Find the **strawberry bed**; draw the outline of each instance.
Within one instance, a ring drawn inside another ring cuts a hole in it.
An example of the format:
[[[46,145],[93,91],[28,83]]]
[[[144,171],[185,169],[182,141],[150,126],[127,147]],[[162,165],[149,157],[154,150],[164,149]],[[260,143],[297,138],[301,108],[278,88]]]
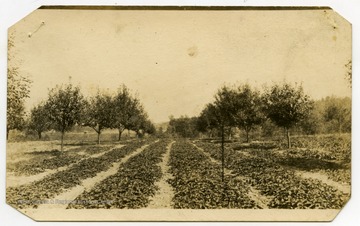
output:
[[[249,178],[245,181],[261,192],[262,195],[268,196],[271,200],[268,205],[269,208],[300,209],[314,208],[321,209],[337,209],[342,208],[348,198],[348,196],[332,187],[317,180],[309,179],[303,179],[295,175],[295,171],[283,167],[277,163],[276,155],[266,151],[247,151],[251,155],[246,155],[242,153],[238,153],[232,150],[227,149],[225,159],[226,167],[241,176]],[[205,150],[215,159],[220,159],[220,148],[213,144],[198,142],[197,145]]]
[[[80,184],[82,180],[93,177],[100,172],[109,169],[113,163],[118,161],[125,156],[129,154],[147,143],[144,141],[140,142],[133,142],[133,143],[123,147],[114,149],[97,158],[88,158],[72,165],[72,166],[65,170],[49,175],[38,181],[33,182],[29,184],[16,187],[7,188],[7,203],[19,208],[37,208],[38,204],[45,200],[50,199],[70,188]]]
[[[77,153],[83,150],[86,154],[86,156],[96,154],[110,150],[114,146],[91,146],[86,148],[82,147],[76,148],[71,150],[62,152],[56,149],[49,151],[42,151],[27,153],[27,155],[36,156],[29,159],[13,163],[7,165],[7,170],[10,172],[14,172],[15,176],[19,176],[23,175],[28,176],[33,175],[44,172],[50,169],[56,169],[60,167],[67,166],[74,163],[80,161],[84,156]]]
[[[162,155],[165,153],[167,145],[169,144],[169,140],[163,140],[150,145],[143,151],[137,155],[130,158],[127,162],[122,165],[117,173],[107,178],[96,185],[93,189],[85,192],[75,199],[73,203],[69,204],[68,208],[82,209],[101,208],[139,208],[146,207],[149,203],[151,196],[154,196],[157,188],[154,183],[161,178],[162,174],[161,169],[157,164],[162,161]]]
[[[247,196],[248,188],[241,180],[230,175],[226,176],[224,182],[221,181],[221,175],[219,165],[211,162],[207,156],[189,143],[184,141],[177,141],[172,147],[170,159],[171,172],[174,176],[174,178],[169,180],[170,184],[174,187],[175,192],[173,200],[174,208],[181,209],[203,209],[226,208],[256,208],[254,201]]]
[[[321,151],[328,155],[331,159],[343,162],[350,163],[351,159],[351,134],[344,134],[340,135],[316,136],[301,136],[292,138],[292,148],[300,148],[313,149]],[[286,143],[282,143],[280,147],[286,147]],[[320,152],[320,155],[324,154]]]
[[[43,155],[39,155],[28,160],[19,161],[12,164],[7,165],[7,170],[10,172],[14,172],[16,176],[24,175],[28,176],[33,175],[44,172],[48,169],[54,169],[68,165],[72,164],[83,157],[75,153],[66,153],[68,152],[63,153],[59,152],[57,155],[53,156]]]
[[[316,173],[320,173],[326,175],[329,179],[337,182],[343,184],[351,185],[351,174],[350,163],[338,161],[328,157],[326,157],[326,153],[318,152],[314,150],[304,149],[291,149],[289,150],[285,150],[281,153],[269,151],[259,150],[247,150],[246,152],[252,155],[267,159],[272,161],[286,168],[289,168],[293,170],[299,170],[312,172]]]

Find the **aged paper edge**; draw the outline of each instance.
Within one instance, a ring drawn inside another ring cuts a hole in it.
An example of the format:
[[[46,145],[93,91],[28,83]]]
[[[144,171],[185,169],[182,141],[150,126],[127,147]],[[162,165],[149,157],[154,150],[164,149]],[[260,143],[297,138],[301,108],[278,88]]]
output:
[[[120,209],[99,209],[77,210],[66,210],[50,209],[44,210],[29,209],[25,210],[18,210],[36,221],[118,221],[161,221],[165,222],[174,221],[211,221],[215,222],[224,221],[255,221],[259,222],[270,221],[286,221],[291,222],[295,221],[328,222],[333,220],[340,211],[339,209],[333,209],[321,210],[317,209],[301,210],[268,209],[264,210],[244,209],[238,210],[230,209],[216,210],[171,210],[159,209],[155,210],[149,209]]]
[[[79,5],[44,5],[38,9],[53,9],[76,10],[205,10],[209,11],[220,10],[332,10],[332,8],[325,6],[165,6],[146,6],[136,5],[106,6],[97,6],[91,5],[93,6]]]

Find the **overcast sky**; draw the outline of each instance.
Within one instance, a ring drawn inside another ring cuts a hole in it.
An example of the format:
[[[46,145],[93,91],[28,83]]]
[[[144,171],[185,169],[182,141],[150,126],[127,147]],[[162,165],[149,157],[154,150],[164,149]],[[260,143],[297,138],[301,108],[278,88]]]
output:
[[[260,89],[263,84],[285,81],[302,83],[306,92],[316,100],[329,95],[350,96],[351,90],[344,78],[346,71],[345,65],[351,58],[351,26],[341,17],[329,10],[245,11],[153,11],[89,10],[38,10],[18,22],[9,32],[15,32],[15,46],[12,53],[15,57],[13,61],[17,63],[22,74],[27,75],[33,80],[30,96],[26,104],[28,109],[47,98],[48,90],[58,84],[70,82],[80,85],[85,95],[91,95],[99,88],[114,91],[123,83],[138,94],[150,118],[155,122],[167,121],[170,115],[178,116],[183,115],[193,116],[199,114],[205,104],[211,101],[216,91],[221,85],[247,82]]]

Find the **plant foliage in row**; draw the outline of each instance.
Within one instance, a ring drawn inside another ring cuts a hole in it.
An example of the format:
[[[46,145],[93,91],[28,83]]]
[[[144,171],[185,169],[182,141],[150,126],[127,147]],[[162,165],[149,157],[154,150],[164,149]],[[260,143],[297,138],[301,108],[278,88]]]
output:
[[[80,185],[82,180],[96,176],[97,173],[104,171],[110,168],[113,163],[118,161],[122,158],[144,145],[146,144],[145,140],[140,142],[135,142],[121,148],[114,149],[97,158],[87,158],[73,165],[67,169],[48,176],[38,181],[33,182],[27,185],[23,185],[18,187],[13,187],[7,188],[7,203],[18,208],[37,208],[39,201],[50,199],[70,188]]]
[[[161,169],[157,164],[162,161],[162,155],[165,153],[169,140],[162,140],[150,145],[143,151],[137,155],[131,158],[125,163],[121,167],[117,173],[109,177],[97,184],[94,188],[89,191],[86,191],[74,200],[74,202],[69,205],[68,208],[82,209],[101,208],[141,208],[146,207],[149,203],[150,197],[155,195],[155,191],[159,189],[155,186],[155,182],[161,178],[162,174]]]
[[[226,159],[228,168],[238,175],[248,178],[246,182],[260,191],[262,195],[269,196],[271,200],[268,205],[269,208],[300,209],[338,209],[342,208],[348,198],[347,195],[326,184],[314,179],[304,179],[297,176],[293,170],[286,169],[279,165],[273,155],[263,151],[258,151],[260,156],[254,154],[246,155],[241,153],[237,153],[233,151],[228,151]],[[218,159],[219,147],[213,144],[199,142],[196,144],[209,153],[213,158]]]
[[[174,208],[181,209],[204,209],[227,208],[256,208],[255,202],[247,196],[248,188],[241,180],[229,175],[226,176],[224,182],[222,182],[220,168],[217,164],[210,162],[209,158],[190,143],[183,141],[177,141],[172,147],[170,158],[171,173],[174,175],[174,178],[169,180],[170,184],[174,187],[175,193],[173,200]]]
[[[85,147],[87,148],[81,147],[77,148],[67,151],[62,152],[55,149],[51,151],[46,151],[34,152],[29,155],[34,156],[29,159],[7,164],[7,170],[10,172],[14,172],[16,176],[25,175],[30,176],[28,175],[33,175],[44,172],[47,170],[55,169],[66,166],[70,165],[79,161],[84,157],[88,157],[93,154],[104,152],[108,150],[114,146],[106,146],[108,147],[100,146],[94,146],[92,147]],[[80,151],[84,152],[84,156],[79,154]]]

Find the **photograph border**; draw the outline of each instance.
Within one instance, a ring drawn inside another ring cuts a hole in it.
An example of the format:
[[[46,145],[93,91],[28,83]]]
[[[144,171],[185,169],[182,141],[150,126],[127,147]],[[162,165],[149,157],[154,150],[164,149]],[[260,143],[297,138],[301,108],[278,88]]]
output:
[[[87,9],[92,8],[92,9],[99,8],[103,9],[103,7],[110,9],[119,8],[122,10],[128,9],[131,10],[145,10],[152,9],[157,8],[155,9],[162,8],[158,10],[179,10],[179,8],[186,10],[201,10],[199,9],[206,10],[238,10],[240,7],[242,10],[251,9],[249,10],[259,9],[264,10],[280,8],[287,10],[303,9],[304,10],[315,9],[311,6],[300,7],[296,6],[288,6],[283,7],[279,6],[273,7],[264,6],[266,7],[250,6],[246,6],[245,8],[242,6],[229,6],[231,7],[224,6],[118,6],[120,5],[112,6],[79,6],[81,5],[75,6],[65,6],[48,5],[40,8],[51,9],[49,8],[61,9],[61,7],[65,7],[67,9],[79,9],[79,7],[83,9]],[[357,85],[353,84],[353,106],[356,101],[356,96],[354,92],[356,86]],[[337,215],[332,211],[324,215],[331,217]],[[302,213],[299,213],[300,221],[306,221]],[[132,219],[126,218],[128,219],[124,221],[141,221],[143,220]],[[152,221],[152,216],[147,216],[146,221]],[[330,9],[330,7],[314,7],[320,9]],[[352,156],[354,157],[354,151],[356,151],[353,145],[352,152]],[[354,142],[354,138],[355,134],[353,128],[352,139]],[[70,221],[79,221],[71,217],[70,216]],[[38,216],[35,210],[34,213],[26,213],[29,214],[34,214],[34,216]],[[352,168],[352,181],[354,178],[354,172]],[[52,213],[55,215],[61,216],[61,213]],[[355,54],[355,46],[353,42],[353,50]],[[315,215],[320,217],[321,211]],[[355,117],[354,108],[353,110],[353,120]],[[113,221],[112,216],[109,216],[110,221]],[[248,221],[253,221],[250,215]],[[268,214],[273,217],[273,213],[265,213]],[[353,157],[352,162],[355,162],[355,160]],[[164,219],[161,221],[169,221]],[[46,221],[49,219],[42,219]],[[80,222],[84,220],[79,219]],[[354,190],[352,187],[352,193]],[[115,211],[114,214],[118,214]],[[213,221],[217,221],[215,218]],[[356,81],[354,79],[354,84]],[[353,199],[351,197],[350,201]],[[50,210],[49,214],[52,212]],[[353,122],[353,126],[355,125]],[[189,212],[193,212],[192,210]],[[181,219],[178,220],[181,221]],[[137,211],[139,210],[134,210]],[[250,210],[253,211],[255,210]],[[280,210],[275,210],[278,211]],[[290,220],[285,220],[288,221]]]

